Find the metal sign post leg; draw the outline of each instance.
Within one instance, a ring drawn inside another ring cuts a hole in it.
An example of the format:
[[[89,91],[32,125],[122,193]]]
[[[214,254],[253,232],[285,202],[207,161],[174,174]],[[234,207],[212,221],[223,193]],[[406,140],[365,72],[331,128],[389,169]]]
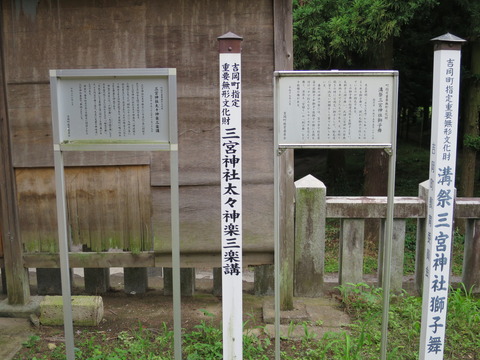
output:
[[[172,265],[173,299],[173,308],[174,312],[173,316],[174,326],[174,352],[175,360],[182,360],[182,349],[181,345],[182,341],[181,336],[181,293],[180,286],[181,282],[180,275],[180,247],[179,224],[179,207],[178,162],[178,151],[174,149],[170,151],[170,163],[171,185],[171,220],[172,242]]]
[[[66,202],[65,178],[64,174],[63,155],[59,148],[54,148],[55,176],[56,194],[58,226],[60,263],[61,273],[62,297],[63,304],[64,330],[66,350],[67,360],[75,360],[74,349],[74,340],[72,308],[71,299],[71,290],[69,264],[68,251],[68,236],[67,225]]]
[[[396,150],[394,145],[392,149],[388,149],[389,157],[388,191],[387,198],[387,204],[386,227],[384,237],[383,267],[382,272],[383,305],[382,307],[383,311],[382,316],[381,359],[385,360],[387,355],[388,331],[389,310],[390,302],[391,262],[392,252],[393,230],[394,197],[395,175]]]

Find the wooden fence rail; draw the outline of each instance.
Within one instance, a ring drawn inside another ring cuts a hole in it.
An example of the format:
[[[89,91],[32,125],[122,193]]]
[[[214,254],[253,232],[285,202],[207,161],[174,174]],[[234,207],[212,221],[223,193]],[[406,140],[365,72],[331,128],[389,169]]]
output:
[[[379,254],[383,253],[385,219],[387,210],[387,197],[327,197],[324,183],[309,176],[308,182],[311,186],[305,186],[305,178],[296,182],[296,203],[295,220],[296,226],[304,229],[296,229],[296,250],[300,244],[307,249],[323,249],[325,245],[324,226],[321,234],[311,231],[305,230],[305,224],[324,223],[324,218],[340,218],[340,252],[339,284],[358,283],[363,281],[364,223],[367,218],[381,219],[382,225],[379,232]],[[415,278],[415,290],[420,291],[423,281],[426,211],[426,200],[428,193],[428,180],[419,185],[419,197],[395,197],[394,203],[393,246],[392,250],[391,287],[393,291],[401,291],[404,271],[404,257],[406,226],[407,219],[417,219]],[[465,242],[462,281],[469,290],[473,286],[473,292],[480,292],[480,198],[455,198],[455,219],[466,219],[465,234]],[[308,251],[296,256],[296,263],[323,262],[324,251],[313,252]],[[303,283],[309,281],[310,273],[298,270],[295,274],[295,289],[304,288]],[[308,220],[304,219],[319,211],[315,207],[324,202],[325,211],[323,218],[318,217]],[[381,284],[382,257],[379,256],[378,264],[379,274],[378,284]],[[307,296],[308,292],[297,292],[296,295]],[[316,272],[315,277],[323,277],[323,267],[320,274]],[[311,288],[309,292],[320,291]],[[315,286],[322,287],[318,281]]]

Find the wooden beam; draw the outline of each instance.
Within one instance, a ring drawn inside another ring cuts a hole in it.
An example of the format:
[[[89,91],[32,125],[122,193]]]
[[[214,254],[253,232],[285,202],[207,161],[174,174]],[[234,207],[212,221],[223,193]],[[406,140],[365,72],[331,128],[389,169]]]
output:
[[[281,156],[279,170],[280,197],[279,201],[280,223],[279,239],[280,247],[280,280],[280,306],[282,310],[293,310],[294,280],[294,198],[295,194],[294,183],[294,158],[293,150],[290,149],[283,152]],[[293,70],[293,31],[292,8],[292,2],[285,0],[274,0],[274,42],[275,70]]]
[[[18,216],[16,200],[16,194],[15,177],[12,160],[10,129],[7,106],[6,91],[5,66],[3,50],[4,46],[3,39],[3,28],[0,28],[0,161],[1,165],[0,172],[0,202],[1,208],[0,225],[2,236],[4,255],[4,263],[7,287],[8,303],[14,305],[23,305],[29,302],[30,294],[27,269],[23,268],[22,255],[22,245],[18,223]],[[0,19],[3,19],[3,9],[0,5]]]
[[[159,253],[149,252],[131,253],[89,252],[87,253],[69,253],[69,264],[71,268],[99,268],[122,267],[172,267],[171,253]],[[210,253],[193,253],[181,254],[181,267],[217,267],[221,266],[221,259],[220,252],[216,253],[212,252]],[[59,258],[58,254],[23,254],[23,265],[27,268],[59,268]],[[271,264],[273,263],[273,253],[269,252],[252,252],[244,253],[244,266]]]
[[[360,218],[364,219],[371,218],[386,218],[387,208],[387,197],[335,197],[330,197],[326,196],[327,210],[326,218]],[[418,197],[395,197],[394,202],[394,218],[425,218],[426,214],[426,205],[424,200]]]

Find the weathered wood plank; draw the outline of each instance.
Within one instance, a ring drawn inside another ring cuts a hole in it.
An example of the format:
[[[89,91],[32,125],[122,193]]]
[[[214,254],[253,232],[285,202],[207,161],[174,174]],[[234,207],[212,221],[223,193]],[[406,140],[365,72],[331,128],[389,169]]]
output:
[[[69,253],[69,264],[71,268],[99,268],[122,267],[172,267],[171,254],[167,253],[142,252],[137,254],[127,253],[119,253],[103,252],[101,253]],[[221,266],[221,257],[220,252],[214,253],[181,253],[181,267],[210,267]],[[60,267],[59,260],[59,256],[55,254],[24,254],[23,259],[23,266],[30,268],[56,268]],[[271,264],[273,263],[273,253],[255,252],[246,252],[244,255],[244,262],[245,266]]]
[[[68,213],[69,225],[73,244],[94,251],[102,251],[114,248],[136,251],[151,250],[153,245],[151,227],[151,204],[149,170],[148,166],[123,166],[119,167],[77,167],[65,169]],[[58,244],[58,231],[57,233],[54,175],[54,169],[40,168],[40,169],[16,170],[18,191],[19,217],[24,245],[27,252],[56,252]]]
[[[179,178],[180,185],[206,185],[219,184],[220,175],[219,154],[219,126],[215,119],[213,114],[218,114],[218,105],[217,100],[212,98],[208,103],[216,105],[214,109],[209,109],[204,100],[200,99],[184,99],[179,99],[179,109],[185,109],[192,105],[199,113],[194,124],[183,119],[178,119],[181,123],[179,133]],[[243,121],[246,125],[243,128],[243,156],[244,160],[243,171],[244,183],[272,183],[273,164],[272,157],[273,135],[271,127],[271,111],[267,111],[271,106],[271,98],[261,97],[251,106],[245,105]],[[152,155],[152,186],[167,186],[170,180],[169,175],[169,153],[157,152]]]
[[[111,68],[145,67],[145,29],[147,25],[145,21],[146,1],[108,0],[99,2],[95,1],[72,0],[52,3],[46,2],[34,2],[26,12],[20,2],[3,1],[4,13],[4,23],[7,76],[8,83],[47,82],[50,69],[94,68],[98,67]]]
[[[49,83],[44,84],[13,84],[8,86],[9,110],[9,115],[11,119],[11,134],[13,150],[13,163],[16,168],[31,167],[53,167],[53,146],[50,104],[50,92]],[[92,152],[64,152],[64,161],[66,166],[87,166],[92,165],[99,166],[150,164],[151,153],[145,152]]]
[[[0,31],[0,200],[0,229],[2,241],[2,254],[4,250],[4,270],[1,275],[5,274],[6,284],[9,304],[16,305],[25,305],[29,300],[30,294],[27,269],[25,269],[20,261],[23,253],[16,200],[16,191],[17,193],[12,157],[12,150],[10,138],[10,123],[8,115],[8,107],[6,95],[5,75],[4,42],[3,32]],[[0,18],[3,17],[3,8],[0,6]]]
[[[208,0],[204,1],[174,1],[148,2],[147,28],[147,66],[155,66],[159,65],[177,67],[178,93],[180,180],[180,185],[211,185],[219,182],[219,135],[218,64],[217,37],[230,30],[244,37],[242,45],[242,84],[243,88],[242,99],[244,168],[243,173],[244,181],[272,183],[272,155],[271,148],[273,143],[272,124],[272,73],[274,69],[273,58],[273,17],[271,1],[240,2],[229,0]],[[167,186],[169,181],[167,154],[154,154],[152,165],[152,186]],[[176,16],[164,16],[173,12]]]
[[[220,211],[221,199],[220,186],[181,186],[180,191],[180,235],[182,252],[220,252],[221,234]],[[244,251],[267,252],[273,251],[273,215],[271,210],[273,206],[273,194],[270,184],[244,184],[243,189],[243,247]],[[169,188],[163,187],[152,187],[153,207],[152,219],[154,231],[155,242],[154,251],[170,252],[171,246]]]
[[[282,264],[280,271],[281,284],[280,285],[280,305],[282,310],[289,310],[293,309],[293,298],[294,280],[293,276],[294,258],[294,175],[293,167],[294,161],[293,150],[286,150],[281,157],[280,162],[280,201],[280,264]],[[292,2],[285,0],[274,0],[273,4],[274,20],[274,70],[293,70],[293,39]]]

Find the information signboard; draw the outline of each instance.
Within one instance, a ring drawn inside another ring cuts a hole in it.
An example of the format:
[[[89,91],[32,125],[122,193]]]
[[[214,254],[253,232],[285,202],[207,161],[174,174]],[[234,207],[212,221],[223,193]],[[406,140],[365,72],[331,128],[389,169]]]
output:
[[[60,264],[62,283],[62,293],[66,357],[69,360],[75,360],[69,267],[69,235],[66,210],[67,210],[63,151],[158,151],[165,150],[170,152],[170,180],[173,287],[174,353],[176,360],[181,360],[181,310],[179,212],[178,153],[176,68],[165,69],[130,69],[50,70],[50,77],[54,157]]]
[[[51,70],[52,97],[57,102],[55,108],[58,128],[54,128],[54,142],[61,145],[65,151],[77,145],[85,146],[94,144],[96,150],[103,145],[121,144],[140,145],[148,145],[168,144],[170,140],[170,126],[172,115],[170,109],[170,93],[176,93],[169,88],[174,82],[170,80],[175,74],[175,69],[94,69],[90,70]],[[112,150],[111,145],[105,150]]]
[[[339,148],[343,147],[350,148],[358,146],[389,147],[392,140],[392,121],[395,117],[398,71],[280,71],[275,73],[276,99],[276,107],[278,123],[278,143],[280,147],[326,147],[333,146]]]
[[[274,94],[275,103],[274,126],[275,162],[274,167],[274,213],[275,227],[274,232],[275,256],[275,359],[280,360],[280,208],[285,206],[281,203],[280,178],[280,156],[285,149],[308,148],[384,148],[389,155],[387,195],[387,210],[382,274],[383,302],[381,350],[381,360],[386,359],[390,286],[391,261],[393,229],[394,190],[396,147],[397,102],[398,86],[398,71],[275,71]]]

